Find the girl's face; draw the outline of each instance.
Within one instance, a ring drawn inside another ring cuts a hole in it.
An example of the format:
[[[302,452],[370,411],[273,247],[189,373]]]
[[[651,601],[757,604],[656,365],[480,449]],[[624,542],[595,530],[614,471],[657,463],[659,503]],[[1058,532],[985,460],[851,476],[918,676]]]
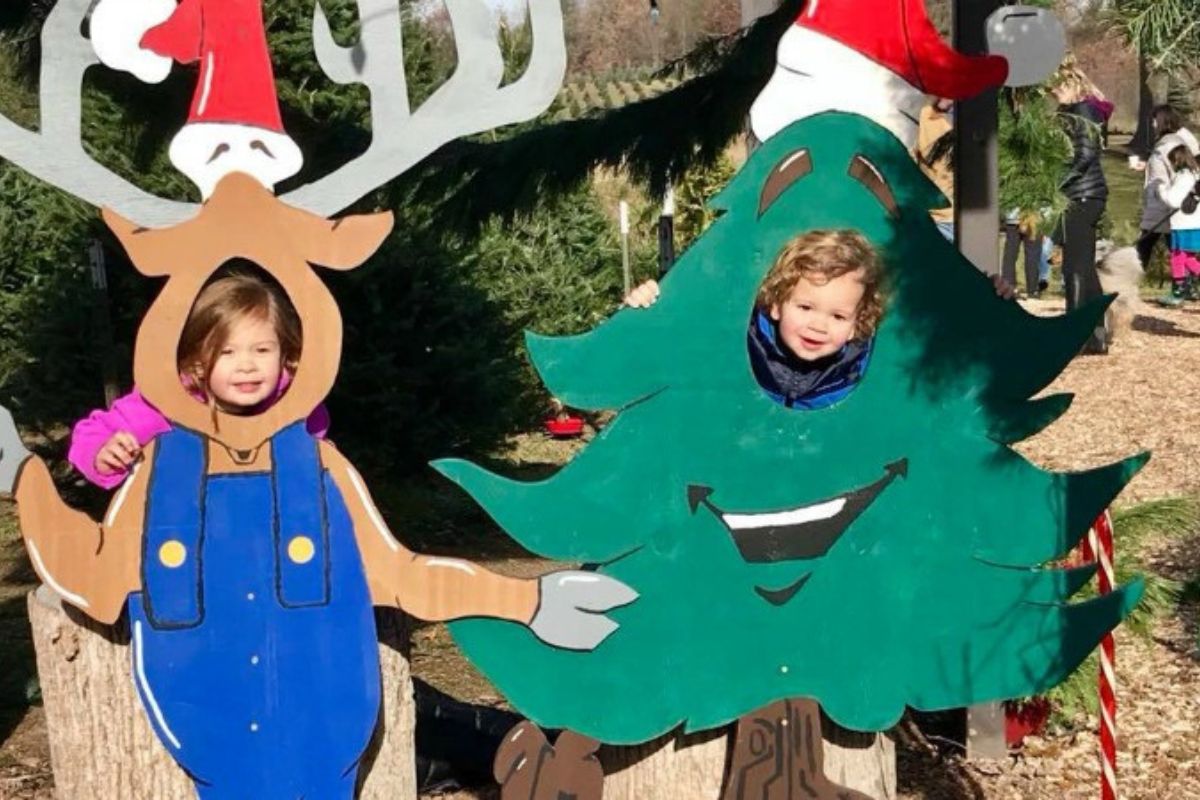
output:
[[[802,276],[785,302],[775,305],[769,310],[771,318],[778,324],[779,336],[782,343],[794,356],[805,361],[814,361],[837,352],[855,335],[858,313],[865,292],[863,269],[857,269],[820,283]]]
[[[219,352],[208,381],[208,388],[218,405],[224,410],[232,412],[245,411],[263,402],[273,395],[279,382],[282,369],[281,345],[274,326],[269,319],[250,316],[242,319],[233,325],[228,339]]]

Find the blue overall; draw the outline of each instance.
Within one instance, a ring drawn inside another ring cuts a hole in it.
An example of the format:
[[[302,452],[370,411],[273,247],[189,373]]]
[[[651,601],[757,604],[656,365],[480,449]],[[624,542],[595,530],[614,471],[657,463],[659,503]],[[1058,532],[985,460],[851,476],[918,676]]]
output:
[[[381,688],[373,608],[351,520],[336,485],[320,465],[316,442],[299,422],[278,433],[270,440],[272,472],[207,475],[207,442],[202,436],[177,428],[158,437],[147,500],[141,590],[128,596],[135,684],[153,729],[176,761],[194,779],[201,800],[351,800],[358,764],[372,734],[380,705]]]

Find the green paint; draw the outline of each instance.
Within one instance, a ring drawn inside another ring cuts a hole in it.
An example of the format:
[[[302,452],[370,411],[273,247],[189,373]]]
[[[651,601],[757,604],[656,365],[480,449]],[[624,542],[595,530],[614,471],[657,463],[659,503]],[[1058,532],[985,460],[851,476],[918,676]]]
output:
[[[562,471],[542,483],[515,483],[463,461],[439,461],[437,468],[461,485],[522,545],[549,558],[594,562],[641,593],[637,602],[609,614],[622,626],[592,653],[555,651],[519,626],[480,618],[451,625],[459,645],[520,711],[544,726],[569,728],[614,743],[641,742],[683,724],[691,731],[719,726],[782,697],[812,696],[842,726],[864,730],[887,729],[908,706],[938,709],[1037,693],[1061,681],[1140,598],[1140,582],[1087,604],[1066,603],[1087,573],[1038,568],[1066,552],[1145,461],[1141,456],[1085,474],[1043,472],[1002,443],[1032,434],[1065,410],[1064,400],[1028,401],[1061,371],[1104,312],[1104,301],[1059,318],[1037,319],[995,294],[990,282],[940,237],[925,211],[945,204],[893,136],[862,117],[830,113],[797,122],[762,146],[713,204],[726,212],[683,257],[664,284],[661,300],[649,310],[624,310],[587,335],[553,339],[529,336],[530,355],[551,391],[573,407],[621,409],[615,421]],[[745,341],[756,289],[783,244],[799,230],[850,227],[862,231],[884,254],[893,291],[865,379],[834,408],[792,411],[766,397],[751,374]],[[689,505],[688,486],[711,487],[710,503],[730,512],[764,512],[809,505],[873,483],[902,458],[908,475],[894,478],[821,558],[775,563],[746,563],[713,509]],[[759,191],[776,163],[801,147],[810,150],[814,169],[758,217]],[[902,209],[897,221],[847,171],[856,153],[868,157],[885,177]],[[783,605],[769,604],[756,589],[781,591],[808,575],[807,582]]]

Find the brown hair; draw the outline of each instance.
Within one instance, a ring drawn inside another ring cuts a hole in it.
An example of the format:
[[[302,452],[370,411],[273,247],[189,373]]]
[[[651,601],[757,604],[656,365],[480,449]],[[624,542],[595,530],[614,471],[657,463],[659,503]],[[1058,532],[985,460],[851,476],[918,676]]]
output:
[[[235,326],[245,319],[268,320],[280,340],[282,365],[293,372],[299,362],[302,346],[301,323],[292,304],[280,287],[268,278],[251,262],[236,259],[223,265],[198,294],[183,329],[177,351],[178,369],[187,380],[188,388],[199,392],[204,400],[216,411],[215,400],[207,390],[208,381],[221,351]]]
[[[1184,121],[1181,114],[1171,105],[1163,104],[1155,107],[1152,112],[1152,117],[1155,133],[1160,137],[1177,132],[1184,127]]]
[[[1200,167],[1197,163],[1197,159],[1186,145],[1181,144],[1169,151],[1168,156],[1169,161],[1173,170],[1178,171],[1183,170],[1200,171]]]
[[[852,229],[816,230],[796,236],[784,246],[758,292],[757,305],[764,310],[785,303],[802,277],[817,283],[823,283],[846,274],[860,271],[865,292],[858,306],[855,322],[856,338],[868,338],[874,334],[883,313],[884,301],[882,265],[875,249],[863,235]]]

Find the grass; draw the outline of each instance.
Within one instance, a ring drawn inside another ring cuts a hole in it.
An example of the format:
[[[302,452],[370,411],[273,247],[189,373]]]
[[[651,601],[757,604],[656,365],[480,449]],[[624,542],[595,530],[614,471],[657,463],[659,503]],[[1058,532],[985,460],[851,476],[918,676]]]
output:
[[[1141,574],[1145,582],[1143,598],[1133,613],[1123,624],[1127,631],[1141,639],[1151,639],[1154,621],[1174,612],[1181,602],[1188,602],[1190,593],[1198,591],[1191,584],[1185,585],[1155,573],[1143,560],[1148,540],[1153,537],[1178,538],[1196,533],[1200,526],[1200,501],[1196,498],[1171,498],[1148,502],[1113,512],[1114,548],[1116,552],[1114,567],[1117,585],[1124,584]],[[1051,725],[1072,730],[1083,723],[1087,715],[1098,713],[1098,700],[1094,680],[1098,669],[1098,655],[1094,652],[1066,681],[1047,693],[1053,704]],[[1077,595],[1080,601],[1096,594],[1094,581]]]

